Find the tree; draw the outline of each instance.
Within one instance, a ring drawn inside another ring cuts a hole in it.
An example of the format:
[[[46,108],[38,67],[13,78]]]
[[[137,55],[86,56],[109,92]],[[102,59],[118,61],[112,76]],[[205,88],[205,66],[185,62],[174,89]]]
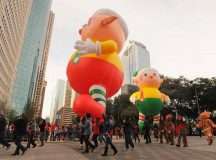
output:
[[[28,120],[29,121],[33,120],[35,111],[34,110],[32,102],[29,100],[28,100],[24,108],[23,114],[24,112],[24,114]]]
[[[7,112],[7,116],[6,116],[9,121],[9,122],[13,122],[17,116],[17,112],[13,109],[12,109]]]
[[[172,103],[173,107],[177,109],[177,111],[185,114],[189,116],[190,117],[196,117],[198,114],[199,109],[202,111],[207,110],[212,111],[216,109],[216,98],[215,100],[216,94],[216,79],[215,77],[211,78],[194,78],[196,79],[190,81],[182,76],[178,77],[180,78],[169,78],[167,77],[161,87],[161,90],[169,95],[172,101],[175,100],[176,103]]]
[[[114,99],[112,107],[112,114],[114,118],[117,125],[120,125],[123,119],[127,118],[125,117],[130,117],[131,120],[136,121],[138,118],[138,112],[135,106],[129,101],[129,96],[131,95],[123,94],[121,95],[120,95]]]

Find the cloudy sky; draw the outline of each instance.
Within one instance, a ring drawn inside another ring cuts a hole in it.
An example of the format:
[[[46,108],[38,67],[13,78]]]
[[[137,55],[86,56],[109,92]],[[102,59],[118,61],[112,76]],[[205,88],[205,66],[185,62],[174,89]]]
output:
[[[66,79],[66,66],[70,54],[74,51],[73,46],[75,41],[79,39],[78,30],[80,26],[87,22],[88,18],[98,9],[103,8],[109,8],[114,10],[124,17],[128,25],[130,33],[129,39],[142,42],[150,52],[152,67],[156,68],[162,74],[174,77],[181,75],[191,79],[199,76],[206,77],[216,76],[216,65],[215,61],[216,57],[216,23],[215,19],[216,15],[216,0],[75,0],[53,0],[52,10],[55,12],[55,19],[53,32],[46,78],[47,78],[48,83],[45,100],[43,115],[45,117],[50,115],[50,101],[53,89],[57,79]]]

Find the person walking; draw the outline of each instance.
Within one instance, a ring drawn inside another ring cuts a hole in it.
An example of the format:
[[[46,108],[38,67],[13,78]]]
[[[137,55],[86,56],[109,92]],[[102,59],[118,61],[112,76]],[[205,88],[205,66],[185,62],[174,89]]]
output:
[[[87,113],[85,118],[84,119],[84,127],[83,125],[84,131],[83,133],[84,137],[85,147],[85,151],[82,153],[88,153],[89,151],[89,147],[91,147],[91,151],[94,152],[92,151],[96,148],[95,147],[90,141],[90,137],[92,133],[92,128],[91,115],[88,113]]]
[[[174,136],[175,132],[175,124],[173,122],[173,118],[172,114],[168,114],[167,116],[166,114],[166,130],[167,134],[168,144],[173,145],[174,145],[174,138],[175,134]]]
[[[78,122],[79,128],[79,133],[80,147],[81,151],[84,147],[83,148],[84,137],[84,133],[83,135],[84,131],[84,127],[86,118],[84,117],[83,117],[79,119],[79,124]]]
[[[95,121],[93,121],[92,126],[93,133],[92,140],[94,142],[95,148],[98,147],[98,137],[100,133],[100,127],[99,129],[100,123],[99,117],[98,119],[97,117]]]
[[[112,139],[110,133],[110,129],[111,131],[113,127],[112,124],[112,119],[111,121],[109,116],[104,117],[106,116],[104,114],[103,118],[104,120],[101,126],[101,134],[103,137],[103,139],[105,143],[104,154],[103,152],[102,156],[107,156],[107,155],[109,149],[109,145],[110,145],[114,153],[112,154],[115,155],[118,153],[118,152],[116,148],[112,142]]]
[[[33,124],[34,123],[30,122],[27,127],[27,136],[28,138],[27,142],[28,140],[27,147],[28,148],[30,148],[31,143],[33,145],[33,149],[34,148],[37,146],[35,142],[34,137],[35,133]]]
[[[133,127],[133,135],[135,143],[138,141],[138,143],[140,143],[139,132],[139,127],[136,123]]]
[[[132,125],[129,120],[129,118],[125,119],[127,120],[123,120],[123,128],[125,140],[125,144],[126,150],[128,150],[130,145],[131,146],[133,150],[134,146],[132,139],[132,132],[133,128],[132,130]]]
[[[164,137],[166,141],[167,140],[166,135],[165,125],[165,121],[164,116],[161,115],[160,117],[159,128],[159,137],[160,141],[159,139],[161,145],[162,143],[163,145],[164,139]]]
[[[154,138],[158,141],[159,137],[159,128],[158,124],[154,124],[153,127]]]
[[[51,124],[50,129],[50,141],[55,141],[55,128],[56,124]]]
[[[3,114],[4,113],[0,113],[0,144],[1,144],[7,148],[8,150],[10,148],[10,144],[6,141],[5,136],[5,131],[7,123],[5,118]]]
[[[146,140],[146,144],[151,143],[150,131],[151,129],[151,117],[150,116],[146,116],[146,118],[144,122],[144,139]]]
[[[22,152],[22,156],[25,153],[26,149],[21,143],[23,136],[27,135],[26,134],[27,124],[28,123],[27,119],[23,113],[21,116],[17,117],[15,121],[14,122],[14,126],[15,128],[14,132],[15,140],[16,149],[14,153],[11,155],[19,155],[20,151],[19,153],[20,149]]]
[[[181,146],[181,140],[183,137],[183,147],[188,147],[187,138],[187,126],[186,121],[184,117],[179,115],[177,118],[176,134],[178,137],[177,143],[176,146],[179,147]]]
[[[39,123],[40,133],[40,140],[41,144],[40,145],[41,147],[44,146],[45,133],[46,121],[43,119],[41,119]]]

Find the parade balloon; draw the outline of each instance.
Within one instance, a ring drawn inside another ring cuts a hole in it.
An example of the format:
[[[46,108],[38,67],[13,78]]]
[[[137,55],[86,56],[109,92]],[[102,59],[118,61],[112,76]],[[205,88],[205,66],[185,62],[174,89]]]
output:
[[[146,68],[141,70],[133,77],[133,82],[139,87],[139,91],[136,92],[132,94],[130,98],[131,102],[135,103],[136,107],[137,107],[138,111],[147,116],[153,116],[159,114],[160,112],[163,108],[164,103],[169,103],[170,101],[169,97],[166,95],[160,92],[159,89],[160,86],[163,81],[160,76],[157,70],[150,68]]]
[[[77,113],[79,116],[83,116],[87,113],[91,113],[93,117],[101,118],[102,116],[102,114],[100,114],[105,112],[105,108],[100,105],[99,103],[95,104],[95,101],[88,95],[81,95],[79,98],[75,99],[73,110],[73,112]]]
[[[79,31],[81,38],[81,40],[76,41],[74,48],[76,49],[69,62],[67,68],[67,75],[70,85],[76,92],[80,94],[76,99],[73,108],[74,108],[74,112],[82,115],[88,112],[97,117],[105,112],[106,100],[109,97],[113,96],[120,88],[122,84],[123,80],[123,69],[119,54],[126,40],[128,35],[128,31],[127,26],[123,19],[120,15],[113,11],[109,9],[100,9],[93,14],[88,21]]]
[[[207,111],[200,113],[200,114],[198,118],[200,120],[198,121],[197,128],[198,128],[202,129],[202,133],[207,137],[208,144],[211,145],[213,142],[213,136],[214,136],[213,132],[216,127],[216,124],[210,119],[211,113],[212,112],[208,112]]]

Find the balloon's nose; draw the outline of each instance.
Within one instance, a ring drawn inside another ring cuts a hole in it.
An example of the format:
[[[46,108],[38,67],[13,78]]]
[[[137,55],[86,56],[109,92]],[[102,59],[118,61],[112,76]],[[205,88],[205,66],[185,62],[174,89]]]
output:
[[[80,30],[78,31],[81,36],[82,30],[82,29],[78,29]]]

